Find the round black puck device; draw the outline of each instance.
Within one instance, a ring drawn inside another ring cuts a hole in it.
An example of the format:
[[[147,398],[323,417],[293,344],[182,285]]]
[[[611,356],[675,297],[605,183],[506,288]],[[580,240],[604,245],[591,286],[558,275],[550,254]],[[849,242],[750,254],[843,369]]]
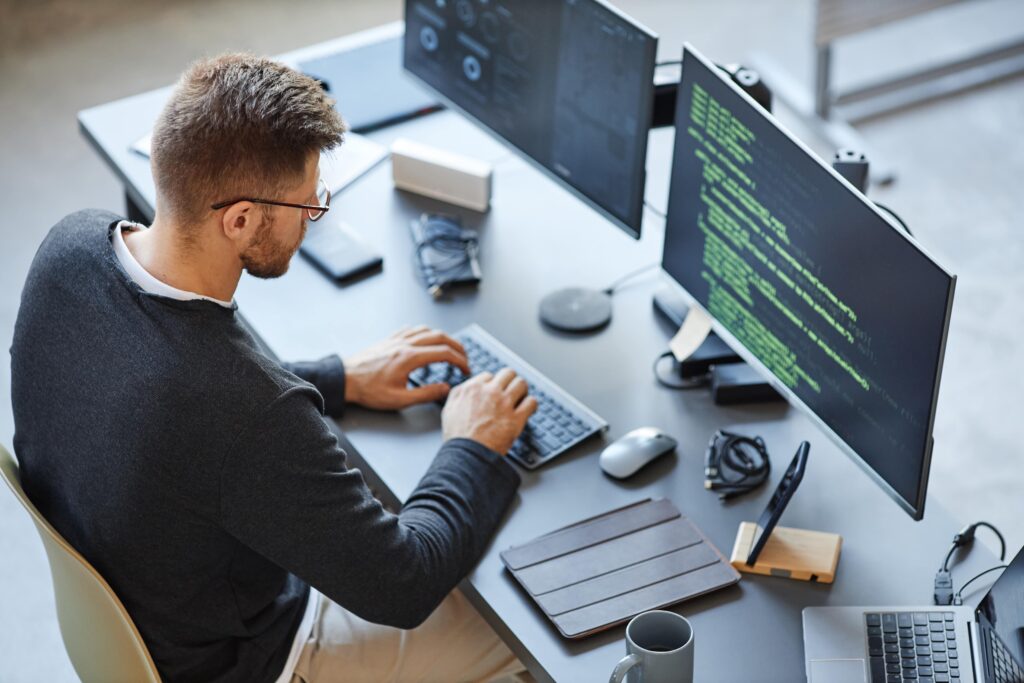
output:
[[[588,332],[602,328],[610,322],[612,313],[611,298],[607,293],[596,289],[573,287],[558,290],[547,295],[540,302],[540,318],[546,324],[556,329],[569,332]]]

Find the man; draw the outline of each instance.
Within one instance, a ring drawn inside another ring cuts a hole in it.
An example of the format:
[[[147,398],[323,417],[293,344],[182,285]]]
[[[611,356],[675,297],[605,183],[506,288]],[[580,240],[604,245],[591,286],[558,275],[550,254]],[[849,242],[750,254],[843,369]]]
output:
[[[483,680],[522,668],[454,587],[475,564],[517,489],[518,476],[503,457],[537,405],[523,381],[508,370],[476,377],[451,391],[445,384],[408,389],[408,372],[431,362],[447,361],[469,372],[463,348],[447,335],[424,327],[410,328],[343,362],[336,356],[309,363],[280,365],[262,354],[239,321],[233,298],[242,270],[266,279],[284,274],[305,233],[307,220],[320,218],[330,203],[316,168],[320,153],[342,143],[344,124],[317,83],[275,62],[243,55],[228,55],[194,64],[183,76],[153,131],[152,166],[157,190],[156,217],[148,230],[101,211],[80,211],[59,222],[41,245],[25,284],[11,352],[16,449],[25,489],[44,515],[106,578],[132,615],[165,681],[280,681]],[[445,444],[398,516],[384,510],[346,459],[322,416],[339,417],[346,401],[386,411],[448,396],[441,419]]]

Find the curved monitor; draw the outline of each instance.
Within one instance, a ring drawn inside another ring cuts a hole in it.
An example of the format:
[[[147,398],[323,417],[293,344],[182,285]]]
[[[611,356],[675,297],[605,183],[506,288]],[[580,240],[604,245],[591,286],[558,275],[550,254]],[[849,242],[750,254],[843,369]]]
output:
[[[676,134],[662,267],[715,320],[715,328],[741,356],[761,371],[794,404],[801,407],[916,520],[923,516],[932,445],[932,431],[955,282],[951,275],[861,194],[784,129],[716,67],[686,45],[676,109]]]
[[[503,140],[634,237],[639,238],[642,217],[647,143],[653,103],[653,77],[657,37],[613,8],[596,0],[405,0],[404,68],[448,103]]]

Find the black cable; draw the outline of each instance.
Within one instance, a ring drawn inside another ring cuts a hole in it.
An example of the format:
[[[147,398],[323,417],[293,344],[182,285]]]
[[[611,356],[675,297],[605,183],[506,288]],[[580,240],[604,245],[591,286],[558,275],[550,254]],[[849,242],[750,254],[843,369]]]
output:
[[[656,67],[670,66],[674,65],[678,65],[682,64],[682,60],[668,60],[664,61],[656,62]]]
[[[979,521],[971,525],[975,528],[980,527],[985,527],[991,530],[997,537],[1000,543],[1000,561],[1005,561],[1006,557],[1006,545],[1004,537],[998,529],[993,525],[984,521]],[[973,529],[970,533],[973,539]]]
[[[894,219],[899,223],[902,228],[908,235],[913,236],[913,234],[906,223],[890,208],[877,202],[874,202],[875,206],[889,214]]]
[[[959,606],[963,604],[963,591],[969,585],[979,578],[987,574],[1001,569],[1005,569],[1008,565],[1002,564],[985,570],[974,576],[961,586],[955,595],[953,604]]]
[[[649,210],[657,216],[663,219],[667,218],[666,212],[660,210],[655,207],[649,202],[645,199],[643,203]]]
[[[656,263],[653,263],[629,272],[617,279],[610,285],[602,290],[606,294],[613,295],[620,286],[631,279],[650,270],[661,266],[660,262]]]
[[[977,527],[984,527],[990,529],[997,537],[1000,543],[1000,561],[1005,563],[1006,555],[1006,545],[1004,537],[995,526],[985,521],[979,521],[966,526],[954,535],[951,547],[947,553],[939,570],[936,574],[934,582],[934,601],[936,605],[950,605],[960,598],[960,592],[954,593],[951,573],[950,560],[958,549],[971,546],[975,539]]]
[[[952,556],[958,548],[960,546],[954,545],[950,549],[946,556],[942,566],[942,571],[949,571],[948,563]]]
[[[759,436],[751,437],[719,429],[712,437],[709,443],[705,459],[705,488],[718,492],[719,500],[724,500],[747,493],[759,487],[768,479],[771,469],[771,464],[764,440]],[[729,472],[737,476],[729,476]]]
[[[657,382],[664,387],[675,390],[687,390],[699,388],[707,386],[710,381],[710,375],[704,375],[691,378],[682,378],[677,381],[674,379],[668,379],[670,375],[661,371],[660,367],[664,359],[671,358],[673,363],[673,370],[672,377],[678,376],[678,373],[674,372],[674,367],[677,362],[674,357],[672,351],[665,351],[656,358],[652,368]]]

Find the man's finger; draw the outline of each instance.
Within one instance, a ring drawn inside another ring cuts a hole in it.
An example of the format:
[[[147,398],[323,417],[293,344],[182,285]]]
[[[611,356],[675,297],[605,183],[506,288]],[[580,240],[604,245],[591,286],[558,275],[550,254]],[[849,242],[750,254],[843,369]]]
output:
[[[451,347],[465,356],[465,350],[462,344],[453,338],[443,332],[432,329],[426,329],[407,338],[410,343],[417,346],[423,346],[446,345]]]
[[[470,370],[466,356],[448,345],[438,345],[434,346],[413,346],[408,350],[406,364],[411,369],[419,368],[432,363],[446,362],[456,366],[466,374],[470,374]]]
[[[518,404],[527,394],[529,390],[528,384],[522,377],[516,376],[508,386],[506,390],[511,396],[513,399],[514,403]]]
[[[473,376],[462,384],[479,383],[483,383],[491,381],[493,377],[492,373],[484,371]]]
[[[509,385],[516,376],[514,371],[509,368],[505,367],[498,371],[494,378],[494,382],[502,389],[506,389]]]
[[[517,417],[521,417],[524,421],[536,412],[538,405],[537,399],[532,396],[526,396],[516,407],[514,411]]]

